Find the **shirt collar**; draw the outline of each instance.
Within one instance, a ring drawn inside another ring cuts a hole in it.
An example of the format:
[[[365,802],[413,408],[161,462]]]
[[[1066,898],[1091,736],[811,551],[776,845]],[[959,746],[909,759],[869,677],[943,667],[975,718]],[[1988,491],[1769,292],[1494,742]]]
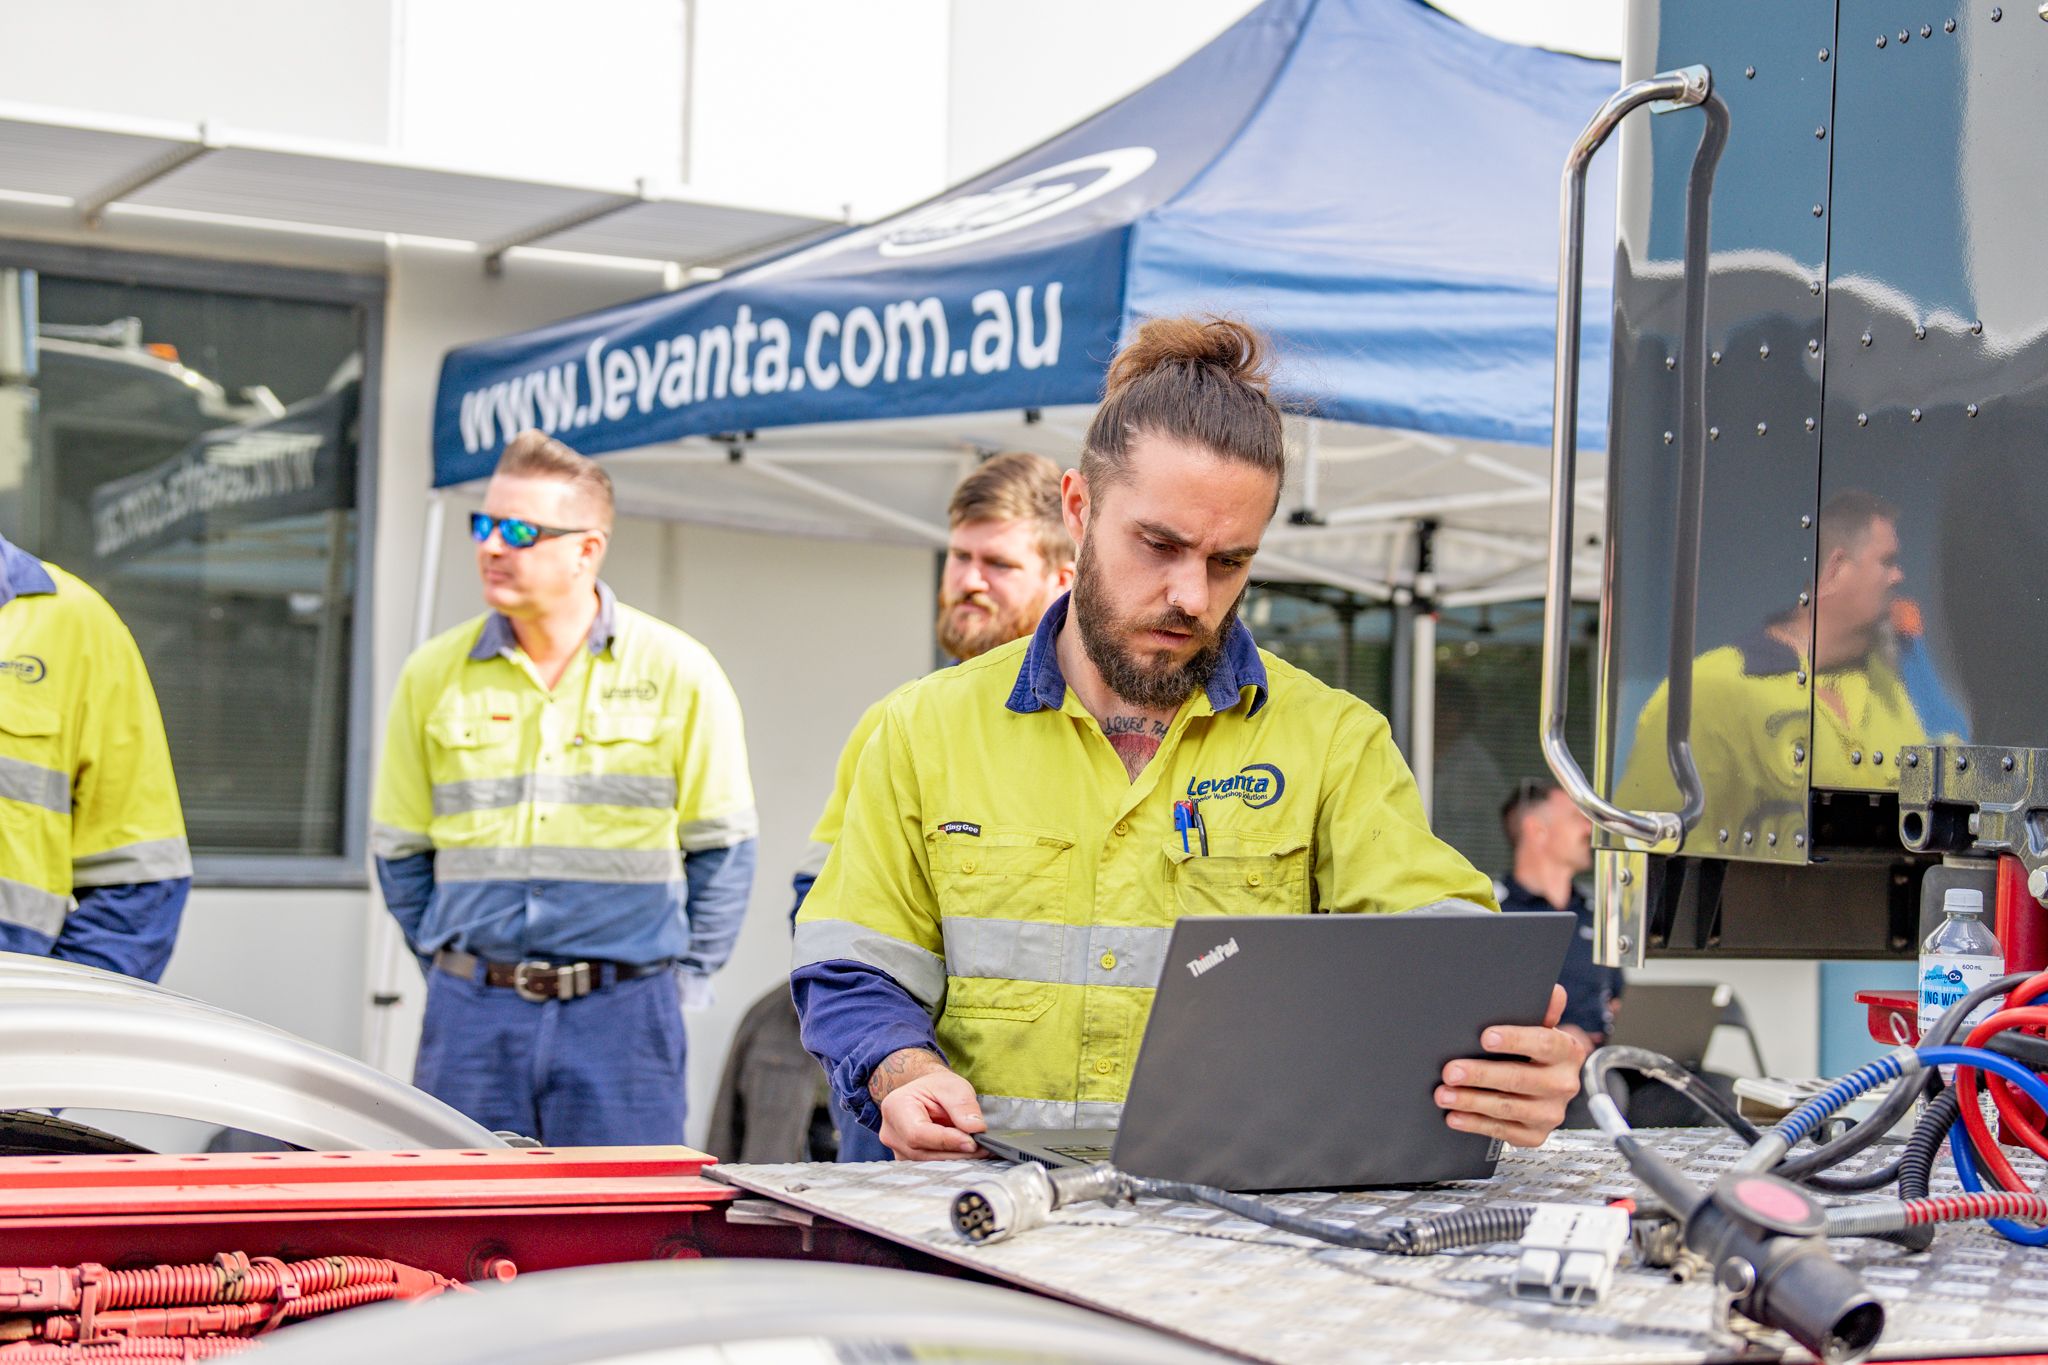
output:
[[[1501,900],[1520,898],[1544,909],[1556,909],[1545,897],[1523,885],[1513,876],[1512,872],[1502,873],[1501,886],[1507,894]],[[1565,910],[1584,916],[1590,911],[1575,879]]]
[[[517,650],[517,641],[510,619],[498,612],[492,612],[487,618],[468,656],[471,661],[484,661]],[[588,650],[594,656],[599,656],[616,643],[616,599],[608,585],[601,579],[595,584],[599,600],[599,609],[588,637]]]
[[[0,607],[19,596],[55,594],[56,590],[54,579],[38,559],[0,537]]]
[[[1044,613],[1027,649],[1015,685],[1005,706],[1017,714],[1062,708],[1067,686],[1057,658],[1056,641],[1068,615],[1072,594],[1063,594]],[[1205,689],[1211,708],[1219,713],[1238,705],[1249,689],[1248,716],[1257,714],[1268,698],[1268,675],[1248,627],[1238,619],[1226,636],[1221,658]]]

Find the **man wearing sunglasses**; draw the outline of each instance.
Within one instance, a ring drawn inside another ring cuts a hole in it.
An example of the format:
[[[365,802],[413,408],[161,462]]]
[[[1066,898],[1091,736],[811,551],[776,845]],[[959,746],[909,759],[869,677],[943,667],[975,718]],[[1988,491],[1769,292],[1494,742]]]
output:
[[[532,430],[509,442],[471,526],[487,613],[431,640],[408,660],[393,700],[373,814],[373,843],[386,903],[427,969],[428,997],[414,1082],[489,1127],[535,1137],[549,1146],[681,1143],[685,1112],[682,1000],[698,994],[732,951],[752,883],[757,825],[737,698],[713,657],[689,635],[618,602],[599,576],[613,519],[611,481],[597,463]]]

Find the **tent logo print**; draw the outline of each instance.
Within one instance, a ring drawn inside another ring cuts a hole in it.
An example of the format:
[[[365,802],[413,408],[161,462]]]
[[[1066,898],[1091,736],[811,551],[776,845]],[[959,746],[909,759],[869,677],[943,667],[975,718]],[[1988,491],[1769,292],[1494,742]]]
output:
[[[876,249],[885,257],[914,256],[964,247],[1072,210],[1101,197],[1137,178],[1153,165],[1158,155],[1152,147],[1132,146],[1095,153],[1036,171],[980,192],[954,196],[903,218],[883,236]]]

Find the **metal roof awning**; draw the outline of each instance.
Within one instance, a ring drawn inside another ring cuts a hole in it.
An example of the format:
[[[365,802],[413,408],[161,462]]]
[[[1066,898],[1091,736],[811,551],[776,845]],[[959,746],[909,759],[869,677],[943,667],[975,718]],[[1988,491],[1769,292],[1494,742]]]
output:
[[[68,203],[88,225],[117,208],[361,235],[396,234],[472,243],[491,270],[511,248],[527,247],[715,267],[797,242],[839,225],[837,220],[809,213],[751,207],[648,185],[571,185],[494,176],[412,161],[377,148],[231,132],[211,125],[91,116],[0,101],[0,196]]]

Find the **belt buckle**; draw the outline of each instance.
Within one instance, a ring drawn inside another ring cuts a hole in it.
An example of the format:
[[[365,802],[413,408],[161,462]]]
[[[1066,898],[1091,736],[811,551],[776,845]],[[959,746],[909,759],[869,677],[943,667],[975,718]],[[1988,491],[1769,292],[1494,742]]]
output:
[[[558,998],[559,980],[553,981],[545,991],[537,989],[529,984],[530,976],[543,972],[555,972],[554,963],[538,960],[525,960],[516,965],[513,973],[512,988],[518,997],[531,1003],[544,1003]]]

